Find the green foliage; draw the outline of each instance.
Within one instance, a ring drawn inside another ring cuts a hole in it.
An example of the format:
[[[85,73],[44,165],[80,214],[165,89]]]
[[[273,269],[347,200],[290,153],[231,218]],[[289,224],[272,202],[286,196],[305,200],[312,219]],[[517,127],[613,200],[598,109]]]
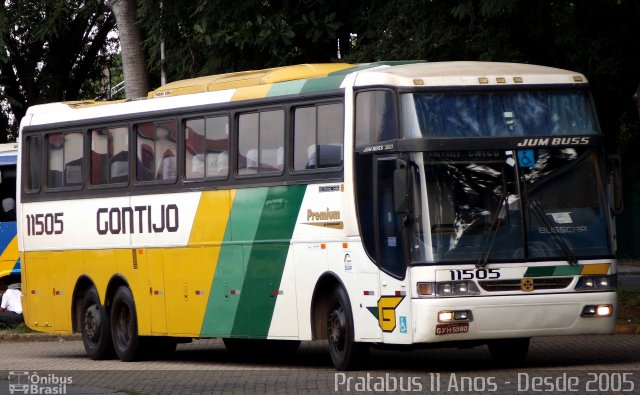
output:
[[[602,0],[594,2],[563,0],[353,0],[196,0],[192,1],[164,0],[160,9],[160,0],[138,0],[138,21],[144,37],[150,72],[155,77],[153,85],[158,86],[160,71],[163,67],[170,81],[221,72],[257,69],[295,63],[336,61],[338,40],[343,59],[352,62],[368,62],[380,60],[424,59],[429,61],[452,60],[479,60],[535,63],[583,72],[591,81],[603,131],[608,138],[609,149],[622,151],[625,170],[640,177],[640,156],[633,151],[640,143],[638,111],[630,97],[640,82],[640,0]],[[97,97],[102,66],[116,68],[105,32],[111,30],[114,22],[102,0],[6,0],[0,10],[0,100],[4,116],[0,116],[0,128],[13,127],[28,106],[47,101]],[[163,40],[166,48],[164,65],[160,59],[160,44]]]
[[[140,0],[139,14],[140,22],[146,33],[146,42],[151,70],[158,75],[161,68],[159,51],[162,38],[164,38],[167,55],[164,67],[170,80],[222,72],[264,68],[296,63],[313,62],[328,62],[336,59],[338,38],[342,37],[348,43],[349,33],[354,31],[348,25],[359,18],[351,17],[357,12],[360,1],[348,4],[334,0],[267,1],[251,0],[241,2],[225,0],[201,0],[191,3],[164,0],[162,12],[155,0]]]
[[[99,80],[101,76],[102,66],[109,62],[111,56],[107,48],[109,32],[113,30],[114,22],[103,0],[22,0],[6,0],[0,9],[0,101],[2,108],[0,115],[0,141],[6,141],[10,136],[14,135],[20,120],[29,106],[45,102],[91,98],[96,94],[85,81],[89,79]]]

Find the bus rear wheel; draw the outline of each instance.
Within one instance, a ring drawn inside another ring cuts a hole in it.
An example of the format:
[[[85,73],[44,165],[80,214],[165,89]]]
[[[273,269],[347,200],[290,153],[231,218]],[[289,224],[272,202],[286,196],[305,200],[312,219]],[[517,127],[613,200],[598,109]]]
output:
[[[353,317],[348,297],[343,287],[336,287],[332,293],[329,305],[327,321],[327,335],[329,346],[329,351],[334,367],[339,370],[352,370],[358,368],[361,364],[369,349],[367,344],[355,342]]]
[[[142,349],[141,344],[141,340],[138,335],[137,318],[135,305],[132,293],[128,287],[124,286],[120,286],[116,291],[113,298],[111,310],[111,324],[112,340],[115,351],[118,357],[121,361],[128,362],[137,360]]]
[[[87,290],[81,302],[81,311],[80,322],[83,345],[87,354],[91,359],[96,360],[108,359],[113,356],[113,349],[110,328],[109,317],[105,308],[100,303],[99,297],[96,288],[92,287]]]

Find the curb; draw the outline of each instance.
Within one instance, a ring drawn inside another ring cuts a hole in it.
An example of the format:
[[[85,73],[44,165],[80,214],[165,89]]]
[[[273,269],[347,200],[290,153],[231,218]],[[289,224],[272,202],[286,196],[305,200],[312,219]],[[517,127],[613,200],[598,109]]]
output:
[[[38,333],[6,333],[4,334],[0,333],[0,342],[40,342],[63,341],[78,341],[82,340],[81,334],[60,334]],[[615,329],[615,334],[640,334],[640,325],[630,325],[617,325]]]
[[[0,342],[36,342],[59,341],[70,341],[81,340],[81,334],[60,334],[38,333],[0,333]]]
[[[640,325],[617,325],[615,331],[616,334],[640,334]]]

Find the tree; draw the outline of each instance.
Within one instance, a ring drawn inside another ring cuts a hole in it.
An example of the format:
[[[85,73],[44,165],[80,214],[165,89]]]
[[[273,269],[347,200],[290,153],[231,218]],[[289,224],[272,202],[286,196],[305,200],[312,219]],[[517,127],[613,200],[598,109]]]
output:
[[[115,25],[109,10],[102,0],[84,1],[78,0],[21,1],[7,0],[0,8],[0,141],[6,141],[14,137],[19,123],[29,106],[47,102],[66,100],[74,100],[96,93],[87,91],[87,80],[100,78],[103,66],[109,64],[111,54],[106,48],[109,43],[108,35]]]
[[[19,122],[29,106],[52,101],[73,100],[90,93],[84,91],[87,87],[84,83],[90,78],[99,78],[102,65],[108,63],[110,54],[105,49],[109,42],[108,35],[114,25],[109,10],[102,1],[61,0],[37,1],[28,1],[6,0],[0,10],[0,100],[2,107],[0,114],[0,140],[5,141],[14,136]]]
[[[137,4],[136,0],[110,0],[106,3],[112,9],[116,19],[118,28],[125,84],[126,97],[132,99],[143,97],[147,95],[149,87],[142,36],[138,28],[136,20]]]
[[[152,72],[158,74],[161,66],[159,53],[160,41],[164,40],[167,50],[165,67],[169,80],[173,80],[230,71],[258,69],[305,62],[330,62],[336,59],[338,37],[344,43],[348,42],[350,32],[354,32],[361,20],[360,9],[367,2],[360,0],[349,2],[334,0],[248,0],[244,1],[224,0],[200,0],[192,2],[183,2],[175,0],[164,0],[162,12],[154,0],[139,0],[139,10],[140,20],[146,35],[145,45],[149,54],[149,62]]]

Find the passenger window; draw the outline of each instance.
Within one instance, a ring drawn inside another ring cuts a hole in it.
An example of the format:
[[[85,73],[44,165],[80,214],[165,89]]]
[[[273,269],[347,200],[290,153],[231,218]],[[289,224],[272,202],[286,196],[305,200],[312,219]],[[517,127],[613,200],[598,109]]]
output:
[[[270,173],[276,172],[281,173],[284,168],[284,111],[279,110],[255,113],[243,114],[239,116],[238,137],[238,175],[244,175]]]
[[[48,163],[47,170],[47,187],[52,188],[59,188],[73,186],[79,186],[83,184],[83,137],[82,133],[74,132],[76,133],[54,133],[46,136],[47,142]]]
[[[381,90],[383,91],[370,91],[358,93],[356,100],[356,147],[364,145],[397,138],[398,134],[394,101],[394,94],[390,91]]]
[[[40,168],[42,162],[41,159],[41,144],[39,136],[28,136],[26,140],[28,162],[27,165],[27,185],[28,191],[32,191],[34,192],[40,190],[41,184],[41,175]]]
[[[228,161],[229,123],[227,115],[226,116],[212,117],[187,120],[185,126],[185,173],[187,179],[214,178],[225,178],[228,174]]]
[[[119,183],[125,183],[129,181],[128,134],[128,127],[118,127],[116,128],[91,130],[91,184],[96,185]]]
[[[294,170],[340,167],[343,161],[343,134],[344,110],[342,104],[331,104],[311,107],[302,107],[296,108],[294,118]]]
[[[162,122],[141,124],[136,126],[136,146],[137,150],[136,177],[137,181],[175,181],[177,176],[176,148],[177,132],[176,122],[172,121]]]

